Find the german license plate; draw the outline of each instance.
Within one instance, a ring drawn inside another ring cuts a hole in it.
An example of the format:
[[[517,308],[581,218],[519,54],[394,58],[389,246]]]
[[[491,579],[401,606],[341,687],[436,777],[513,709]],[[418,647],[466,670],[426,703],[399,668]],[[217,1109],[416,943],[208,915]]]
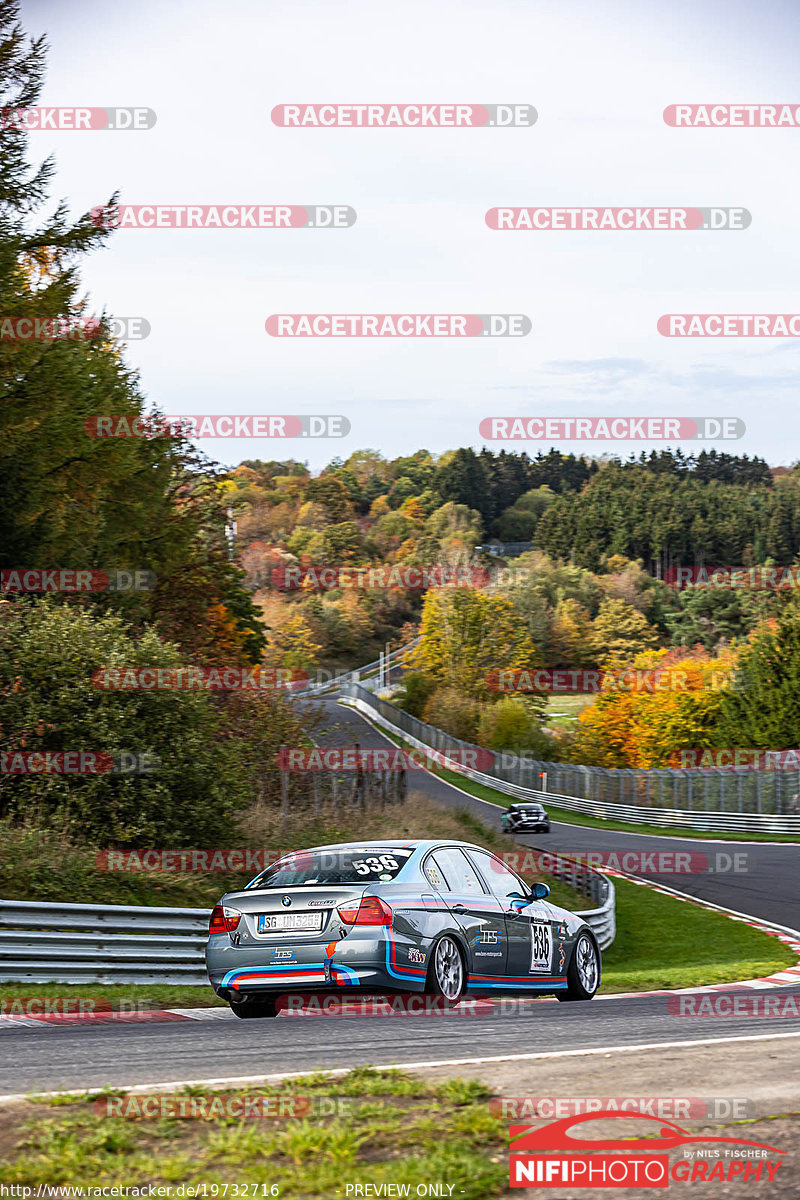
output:
[[[259,915],[257,927],[259,933],[265,933],[303,930],[307,931],[322,930],[323,912],[313,913],[283,913],[272,915]]]

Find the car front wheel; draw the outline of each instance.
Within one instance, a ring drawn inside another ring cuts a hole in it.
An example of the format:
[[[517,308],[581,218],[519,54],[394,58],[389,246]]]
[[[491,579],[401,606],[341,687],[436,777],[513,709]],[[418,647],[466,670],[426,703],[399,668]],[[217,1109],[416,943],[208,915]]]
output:
[[[599,985],[600,975],[600,962],[598,949],[592,937],[584,932],[579,935],[567,973],[567,989],[556,994],[559,1001],[578,1001],[591,1000],[595,994]]]

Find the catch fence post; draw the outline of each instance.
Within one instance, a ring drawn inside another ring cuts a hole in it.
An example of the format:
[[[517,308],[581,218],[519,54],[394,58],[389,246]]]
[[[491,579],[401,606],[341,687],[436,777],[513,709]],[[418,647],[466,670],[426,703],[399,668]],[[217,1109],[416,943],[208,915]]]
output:
[[[282,824],[285,825],[288,819],[289,813],[289,773],[285,770],[281,770],[280,775],[281,799],[281,814]]]

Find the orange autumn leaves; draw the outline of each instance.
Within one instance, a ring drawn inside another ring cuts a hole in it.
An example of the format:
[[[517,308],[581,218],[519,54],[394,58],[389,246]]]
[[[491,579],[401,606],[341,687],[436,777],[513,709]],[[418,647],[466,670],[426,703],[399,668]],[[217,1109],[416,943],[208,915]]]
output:
[[[712,657],[699,648],[650,651],[638,655],[629,666],[638,672],[654,672],[651,683],[629,684],[602,691],[593,703],[579,717],[572,757],[577,761],[610,768],[657,768],[679,765],[678,750],[685,748],[704,748],[715,745],[714,734],[724,691],[729,686],[735,663],[735,653],[729,648]]]

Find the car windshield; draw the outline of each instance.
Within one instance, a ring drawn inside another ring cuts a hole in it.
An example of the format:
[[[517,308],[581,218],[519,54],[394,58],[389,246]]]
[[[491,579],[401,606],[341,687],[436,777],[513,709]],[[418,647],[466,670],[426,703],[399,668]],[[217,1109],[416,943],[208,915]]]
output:
[[[281,860],[268,868],[247,885],[247,889],[284,888],[319,885],[393,882],[413,852],[408,848],[354,847],[348,849],[300,851]]]

